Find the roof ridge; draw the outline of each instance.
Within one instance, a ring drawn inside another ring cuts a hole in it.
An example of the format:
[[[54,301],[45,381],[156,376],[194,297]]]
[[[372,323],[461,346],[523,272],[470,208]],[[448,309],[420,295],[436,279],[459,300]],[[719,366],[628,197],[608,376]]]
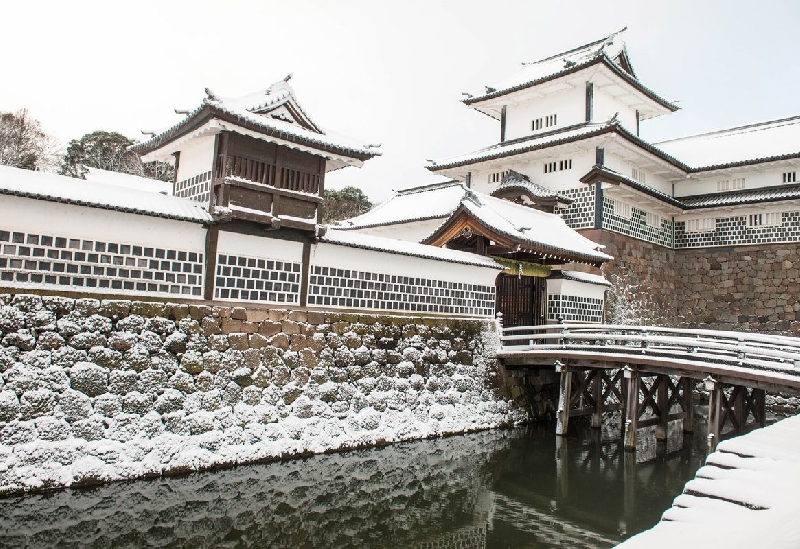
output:
[[[404,196],[441,188],[452,186],[463,186],[463,183],[457,180],[449,180],[451,181],[437,182],[407,188],[394,191],[396,196]]]
[[[530,62],[522,62],[522,66],[527,66],[545,62],[583,50],[604,42],[610,38],[620,34],[627,30],[627,26],[620,30],[609,34],[599,39],[574,48],[569,50],[554,54],[538,60]]]
[[[701,137],[707,137],[717,135],[729,135],[739,132],[744,134],[743,130],[748,130],[753,131],[773,124],[788,123],[800,123],[800,115],[794,115],[789,117],[759,122],[738,126],[716,130],[658,141],[652,144],[657,145],[671,143]]]

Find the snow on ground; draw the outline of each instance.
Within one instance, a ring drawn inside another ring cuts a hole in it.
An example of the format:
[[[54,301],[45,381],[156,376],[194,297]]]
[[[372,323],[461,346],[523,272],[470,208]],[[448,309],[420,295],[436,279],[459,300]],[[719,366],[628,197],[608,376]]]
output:
[[[710,547],[776,549],[800,548],[800,500],[797,496],[800,491],[800,416],[794,416],[767,427],[721,443],[716,451],[707,457],[706,464],[686,486],[683,494],[678,496],[657,525],[617,546],[622,549],[674,549],[678,547]]]

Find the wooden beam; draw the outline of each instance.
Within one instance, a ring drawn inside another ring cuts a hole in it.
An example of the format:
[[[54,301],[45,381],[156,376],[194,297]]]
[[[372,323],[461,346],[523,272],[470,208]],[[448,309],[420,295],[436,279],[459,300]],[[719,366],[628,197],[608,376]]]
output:
[[[722,409],[722,400],[724,396],[722,390],[722,383],[711,381],[712,386],[709,391],[709,410],[708,425],[707,448],[707,453],[711,453],[715,451],[716,447],[719,442],[720,434],[720,421]]]
[[[216,274],[217,256],[217,248],[219,232],[219,225],[212,225],[207,228],[204,255],[205,253],[205,267],[204,290],[203,298],[210,301],[214,299],[214,294]]]
[[[624,434],[624,449],[633,452],[636,448],[639,413],[640,373],[636,370],[629,370],[626,376],[628,380],[628,388],[626,396],[626,418]]]
[[[568,368],[562,366],[561,370],[560,380],[559,399],[557,411],[557,417],[556,434],[560,436],[566,436],[569,424],[569,416],[571,397],[572,378],[573,372]]]

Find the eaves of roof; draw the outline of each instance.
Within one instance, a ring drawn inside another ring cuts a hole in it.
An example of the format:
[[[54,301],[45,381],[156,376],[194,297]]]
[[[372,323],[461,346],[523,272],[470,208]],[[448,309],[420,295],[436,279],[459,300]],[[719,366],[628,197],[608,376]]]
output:
[[[480,96],[466,98],[461,101],[467,105],[472,105],[539,85],[576,72],[597,64],[603,64],[633,87],[651,99],[672,112],[679,110],[677,105],[659,96],[653,91],[641,84],[641,82],[618,66],[603,52],[586,62],[580,63],[553,74],[501,90],[497,90]]]
[[[430,235],[420,242],[424,244],[428,244],[434,241],[462,216],[467,217],[486,231],[489,235],[493,233],[504,237],[520,247],[535,253],[556,256],[561,260],[585,262],[597,266],[614,258],[607,254],[600,252],[590,255],[557,247],[526,239],[521,239],[518,235],[514,235],[488,224],[469,209],[463,202],[448,219]]]
[[[680,200],[625,176],[615,171],[599,165],[595,165],[590,171],[579,179],[583,183],[589,184],[600,177],[613,182],[624,184],[660,200],[668,203],[673,206],[683,209],[685,206]]]
[[[800,184],[787,186],[771,187],[749,190],[742,190],[723,193],[711,193],[700,195],[685,196],[679,199],[686,209],[693,209],[725,206],[755,204],[785,200],[800,199]]]
[[[211,223],[215,221],[211,214],[201,208],[190,208],[191,213],[183,214],[176,212],[161,212],[140,208],[106,204],[60,196],[52,196],[40,193],[11,189],[0,188],[0,195],[16,196],[25,198],[29,198],[51,202],[82,206],[99,209],[122,212],[161,218],[198,223]]]
[[[561,139],[555,139],[534,144],[529,147],[516,148],[512,150],[501,150],[493,154],[487,151],[488,155],[478,158],[466,159],[444,164],[436,164],[425,167],[430,171],[435,172],[442,170],[454,168],[521,154],[579,141],[610,133],[615,133],[635,145],[667,162],[677,168],[687,173],[692,172],[691,168],[679,160],[660,149],[650,144],[628,131],[617,122],[599,125],[596,130],[569,136]],[[492,147],[500,149],[505,146],[518,144],[528,140],[537,140],[549,134],[537,134],[514,140],[507,141]],[[583,127],[588,127],[592,123],[586,123],[572,126],[557,131],[550,135],[555,135]]]
[[[217,105],[204,101],[204,103],[180,122],[158,135],[148,140],[129,147],[142,156],[198,128],[213,118],[218,118],[241,126],[249,130],[286,141],[303,145],[323,151],[364,161],[378,155],[378,152],[368,152],[347,147],[334,145],[321,139],[308,138],[296,135],[265,124],[258,124],[246,118],[237,115]]]
[[[723,169],[740,167],[770,162],[785,160],[791,160],[800,158],[800,152],[796,152],[794,153],[758,158],[713,165],[691,168],[689,173],[695,173]]]

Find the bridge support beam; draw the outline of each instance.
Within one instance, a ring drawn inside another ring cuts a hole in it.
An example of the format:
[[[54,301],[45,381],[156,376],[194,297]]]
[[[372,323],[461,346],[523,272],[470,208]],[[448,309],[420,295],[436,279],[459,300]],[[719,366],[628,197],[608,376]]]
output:
[[[624,449],[632,451],[636,449],[637,435],[639,415],[639,399],[640,375],[638,371],[626,367],[624,371],[624,376],[627,381],[626,402],[624,420]]]
[[[566,436],[569,424],[571,396],[572,382],[573,373],[569,368],[558,361],[557,360],[555,366],[556,372],[560,372],[560,378],[559,399],[556,417],[557,415],[556,435],[562,436]]]
[[[722,384],[709,376],[704,382],[707,390],[709,391],[709,411],[708,422],[707,451],[709,454],[715,451],[716,447],[719,442],[722,405],[722,400],[724,396],[722,389]]]
[[[681,383],[682,401],[682,407],[686,415],[683,420],[683,433],[693,433],[694,419],[693,390],[694,380],[689,377],[682,377],[680,383]]]
[[[670,411],[670,399],[669,390],[672,383],[668,375],[659,375],[654,382],[658,383],[656,394],[658,417],[658,423],[655,430],[656,439],[661,442],[666,442],[667,438],[668,427]]]

